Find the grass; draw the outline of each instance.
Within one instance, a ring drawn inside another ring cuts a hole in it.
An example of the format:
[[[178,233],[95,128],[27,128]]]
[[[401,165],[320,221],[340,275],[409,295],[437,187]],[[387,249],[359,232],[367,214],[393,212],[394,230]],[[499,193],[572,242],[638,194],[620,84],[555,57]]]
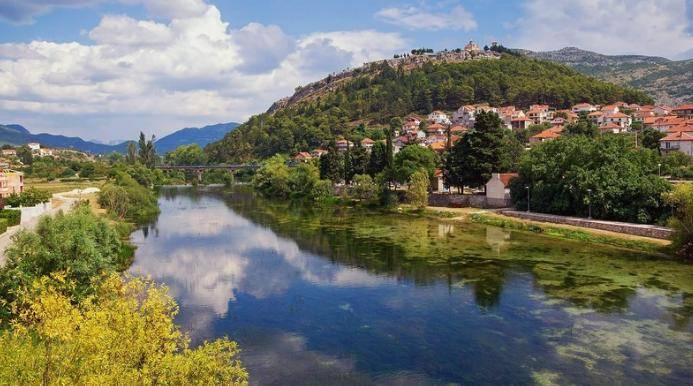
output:
[[[30,187],[34,187],[37,189],[50,192],[51,194],[71,191],[75,189],[83,189],[91,187],[95,187],[100,188],[106,181],[105,179],[101,180],[91,180],[89,179],[64,181],[58,180],[49,181],[45,179],[31,178],[25,178],[24,183],[26,188]]]

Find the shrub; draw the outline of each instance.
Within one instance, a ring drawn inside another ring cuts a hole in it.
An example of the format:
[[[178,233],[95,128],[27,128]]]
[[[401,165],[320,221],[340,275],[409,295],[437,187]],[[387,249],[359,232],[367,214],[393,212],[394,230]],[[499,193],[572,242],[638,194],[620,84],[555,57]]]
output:
[[[333,197],[334,193],[333,185],[332,181],[328,180],[318,180],[313,187],[313,191],[312,196],[315,201],[319,202],[323,202],[323,203],[328,201]]]
[[[306,164],[304,163],[290,169],[287,183],[290,196],[294,198],[313,198],[315,184],[320,180],[320,173],[317,167],[311,164]]]
[[[7,231],[8,225],[7,219],[1,218],[0,219],[0,234],[2,234]]]
[[[35,231],[23,230],[12,237],[13,242],[6,251],[7,262],[0,270],[0,298],[7,302],[0,302],[0,318],[10,311],[6,308],[20,288],[24,288],[36,279],[59,271],[66,272],[67,279],[76,285],[70,292],[76,299],[91,292],[92,279],[103,272],[111,272],[115,270],[119,254],[123,246],[120,235],[107,221],[93,214],[88,206],[79,206],[67,214],[60,212],[53,217],[41,217]]]
[[[115,178],[115,184],[108,184],[104,186],[99,194],[99,204],[105,208],[112,214],[121,219],[126,219],[137,222],[143,222],[155,216],[159,211],[155,194],[149,189],[141,185],[129,175],[122,171],[117,171],[114,176]]]
[[[286,164],[286,160],[282,155],[277,155],[264,162],[262,166],[257,172],[253,178],[252,183],[255,189],[267,197],[272,197],[287,198],[290,192],[289,185],[289,169]]]
[[[113,274],[95,288],[96,296],[76,302],[62,291],[72,285],[59,275],[54,278],[42,277],[22,292],[15,305],[23,311],[10,331],[0,332],[0,384],[210,384],[247,385],[248,374],[236,358],[238,351],[237,344],[225,338],[190,349],[188,340],[174,323],[177,305],[164,288],[140,279],[126,281]]]
[[[365,201],[370,201],[374,200],[377,196],[378,192],[378,186],[370,175],[364,174],[360,174],[354,176],[352,184],[349,188],[349,195],[360,200]]]
[[[52,196],[49,192],[36,189],[37,188],[30,187],[19,194],[13,194],[5,199],[5,204],[14,207],[32,207],[42,203],[49,202]]]
[[[407,198],[410,204],[420,209],[425,208],[428,204],[428,191],[430,184],[429,173],[424,169],[420,169],[412,174],[407,192]]]
[[[0,218],[2,218],[7,220],[7,226],[15,226],[20,224],[21,222],[21,216],[22,212],[19,210],[6,209],[2,209],[1,211],[0,209]]]
[[[693,184],[680,184],[675,186],[674,191],[664,194],[664,200],[675,208],[672,216],[669,220],[669,226],[675,229],[675,233],[672,246],[678,256],[687,261],[693,261]]]

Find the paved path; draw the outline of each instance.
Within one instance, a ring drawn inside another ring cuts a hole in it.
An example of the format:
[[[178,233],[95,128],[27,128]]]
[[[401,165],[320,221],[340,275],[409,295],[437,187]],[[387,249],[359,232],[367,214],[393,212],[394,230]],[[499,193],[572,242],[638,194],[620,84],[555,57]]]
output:
[[[7,231],[0,235],[0,266],[4,265],[5,259],[5,250],[10,245],[12,237],[21,230],[26,229],[34,229],[42,216],[48,215],[52,216],[61,210],[68,210],[72,208],[73,204],[79,200],[82,194],[88,194],[98,192],[99,188],[89,188],[85,189],[76,189],[72,191],[59,193],[54,194],[52,197],[58,204],[40,216],[36,216],[27,220],[22,219],[22,221],[20,225],[8,228]]]

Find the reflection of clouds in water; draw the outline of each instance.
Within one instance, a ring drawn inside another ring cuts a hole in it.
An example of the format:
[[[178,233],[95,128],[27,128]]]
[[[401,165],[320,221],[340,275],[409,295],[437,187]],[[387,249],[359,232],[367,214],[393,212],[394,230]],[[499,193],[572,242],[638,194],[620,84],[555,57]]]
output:
[[[209,308],[219,315],[227,314],[229,300],[235,300],[235,291],[244,293],[260,299],[286,291],[297,276],[311,284],[337,286],[377,286],[391,279],[371,275],[361,270],[339,266],[319,257],[303,252],[294,241],[279,237],[271,231],[256,225],[231,211],[220,200],[205,198],[196,203],[188,203],[183,211],[178,204],[175,210],[163,210],[157,222],[158,233],[156,237],[147,239],[138,234],[132,240],[139,245],[131,272],[151,275],[155,280],[162,281],[169,285],[172,294],[183,307],[202,306]]]
[[[432,380],[425,375],[416,373],[401,371],[381,375],[374,378],[367,374],[356,370],[354,359],[331,355],[309,350],[304,337],[300,335],[291,333],[268,333],[264,330],[244,331],[244,335],[253,344],[240,343],[243,348],[241,358],[244,365],[255,370],[251,376],[251,384],[264,385],[368,385],[372,384],[387,385],[420,385],[433,384]]]

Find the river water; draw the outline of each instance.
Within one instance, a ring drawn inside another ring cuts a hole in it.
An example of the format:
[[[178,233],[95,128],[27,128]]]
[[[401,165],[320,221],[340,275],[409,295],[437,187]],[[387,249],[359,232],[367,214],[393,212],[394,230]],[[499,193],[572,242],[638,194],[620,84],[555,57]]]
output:
[[[241,359],[249,371],[252,385],[331,385],[374,384],[397,385],[456,384],[574,384],[685,385],[693,380],[693,267],[628,251],[491,227],[349,209],[323,209],[265,201],[242,189],[231,191],[173,188],[163,190],[159,199],[161,214],[154,223],[135,232],[131,238],[138,247],[131,271],[167,284],[181,307],[177,321],[196,343],[222,336],[237,340],[242,350]]]

